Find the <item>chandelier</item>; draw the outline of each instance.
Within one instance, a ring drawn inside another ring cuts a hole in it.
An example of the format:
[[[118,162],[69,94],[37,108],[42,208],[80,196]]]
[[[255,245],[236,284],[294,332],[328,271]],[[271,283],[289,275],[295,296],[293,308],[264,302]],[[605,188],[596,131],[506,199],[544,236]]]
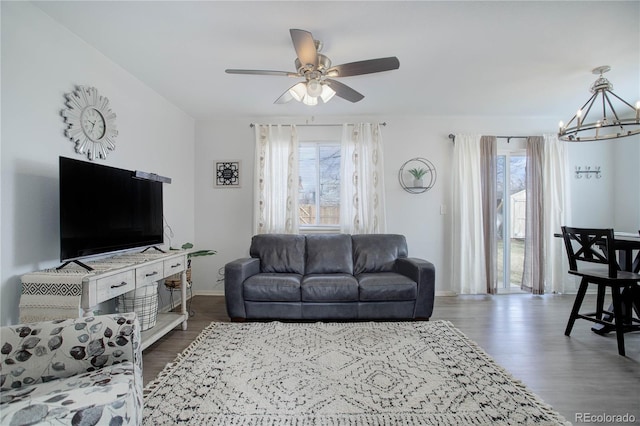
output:
[[[636,102],[635,107],[621,98],[613,92],[613,86],[602,74],[610,70],[610,66],[601,66],[592,70],[593,74],[599,75],[598,79],[593,83],[590,90],[592,95],[569,121],[566,125],[560,121],[558,136],[560,140],[569,141],[594,141],[620,138],[640,134],[640,101]]]

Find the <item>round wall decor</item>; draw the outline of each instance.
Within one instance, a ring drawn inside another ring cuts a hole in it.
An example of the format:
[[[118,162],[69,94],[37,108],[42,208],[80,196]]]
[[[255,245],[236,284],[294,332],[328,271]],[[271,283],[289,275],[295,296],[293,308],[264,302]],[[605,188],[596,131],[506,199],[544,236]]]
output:
[[[67,125],[65,135],[75,143],[75,149],[77,153],[86,154],[91,161],[97,158],[106,159],[108,151],[115,149],[115,138],[118,134],[115,123],[116,114],[111,111],[108,99],[98,93],[98,90],[94,87],[78,86],[75,91],[66,94],[66,108],[61,111]]]
[[[401,167],[398,174],[398,178],[401,186],[406,191],[413,194],[422,193],[432,188],[435,184],[437,175],[435,166],[428,160],[423,158],[413,158],[405,162]]]

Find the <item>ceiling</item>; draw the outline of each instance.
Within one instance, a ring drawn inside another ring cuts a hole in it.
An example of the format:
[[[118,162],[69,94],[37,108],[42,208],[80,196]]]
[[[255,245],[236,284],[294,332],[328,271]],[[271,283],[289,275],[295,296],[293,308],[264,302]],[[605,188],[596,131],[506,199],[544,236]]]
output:
[[[446,1],[298,1],[294,2],[256,1],[112,1],[64,2],[48,1],[34,3],[43,11],[195,119],[204,120],[235,116],[333,116],[344,115],[515,116],[556,117],[565,121],[590,97],[589,87],[596,78],[590,71],[599,65],[610,65],[612,69],[607,75],[616,93],[631,103],[640,100],[640,2],[506,1]],[[325,45],[322,52],[336,64],[396,55],[400,62],[399,70],[338,79],[366,96],[356,104],[336,97],[327,104],[311,107],[295,102],[278,106],[274,101],[298,80],[286,77],[225,74],[225,68],[295,71],[295,55],[288,29],[306,29]]]

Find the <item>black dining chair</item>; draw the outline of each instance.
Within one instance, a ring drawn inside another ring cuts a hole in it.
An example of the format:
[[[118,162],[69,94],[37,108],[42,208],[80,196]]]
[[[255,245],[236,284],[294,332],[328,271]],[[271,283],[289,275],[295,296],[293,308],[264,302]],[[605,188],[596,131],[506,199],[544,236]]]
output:
[[[564,334],[569,337],[576,319],[583,319],[615,329],[619,354],[625,356],[624,339],[624,333],[628,331],[635,331],[640,330],[639,320],[633,318],[631,304],[623,299],[623,294],[634,294],[640,281],[640,274],[629,271],[620,271],[616,259],[616,250],[614,233],[613,229],[578,228],[563,226],[562,232],[569,262],[569,274],[582,277],[576,298]],[[580,313],[580,309],[589,284],[597,284],[596,312]],[[604,298],[607,287],[611,289],[613,312],[604,309]],[[603,315],[613,318],[613,322],[603,319]]]

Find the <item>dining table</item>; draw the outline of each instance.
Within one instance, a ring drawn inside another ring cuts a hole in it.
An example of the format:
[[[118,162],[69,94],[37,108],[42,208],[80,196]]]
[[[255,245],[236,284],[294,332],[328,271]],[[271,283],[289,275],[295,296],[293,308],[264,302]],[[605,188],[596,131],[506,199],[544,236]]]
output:
[[[618,258],[618,266],[620,270],[638,273],[640,272],[640,233],[620,232],[614,232],[614,245]],[[633,311],[639,319],[640,317],[640,286],[636,285],[622,292],[623,302],[623,311],[627,319],[626,323],[631,326],[635,320],[633,320]],[[591,329],[598,334],[605,334],[615,330],[615,326],[613,323],[613,314],[608,313],[603,316],[604,321],[612,322],[608,325],[595,324]],[[631,331],[636,331],[640,330],[640,326],[633,325]],[[562,233],[555,233],[554,236],[562,238]],[[613,306],[610,305],[608,311],[613,313]]]

